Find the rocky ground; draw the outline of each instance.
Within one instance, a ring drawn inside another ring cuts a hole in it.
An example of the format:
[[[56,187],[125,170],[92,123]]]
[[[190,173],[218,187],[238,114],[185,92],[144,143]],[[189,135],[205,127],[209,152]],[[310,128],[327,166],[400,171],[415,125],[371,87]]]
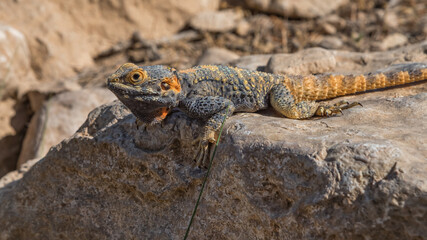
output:
[[[8,1],[0,2],[0,162],[0,229],[0,239],[92,238],[127,239],[138,235],[142,238],[173,239],[182,237],[198,191],[203,171],[194,167],[191,157],[194,150],[191,140],[196,137],[200,123],[192,121],[178,112],[173,114],[163,128],[142,132],[136,130],[133,116],[105,89],[105,78],[119,65],[128,61],[143,65],[164,64],[183,69],[199,64],[225,64],[277,73],[314,74],[327,72],[356,73],[372,71],[401,62],[427,62],[427,6],[423,0],[370,1],[327,0],[321,5],[311,0],[221,1],[93,1],[81,0],[60,3],[52,0],[32,1]],[[404,88],[347,97],[348,101],[360,101],[365,107],[355,108],[338,118],[298,121],[281,118],[270,111],[254,114],[238,114],[228,121],[215,168],[192,234],[193,239],[427,239],[426,145],[427,87],[424,83]]]

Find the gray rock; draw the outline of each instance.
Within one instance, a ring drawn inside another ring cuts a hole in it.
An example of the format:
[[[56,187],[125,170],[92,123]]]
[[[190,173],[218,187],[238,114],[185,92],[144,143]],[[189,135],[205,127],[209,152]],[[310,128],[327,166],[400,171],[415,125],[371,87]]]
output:
[[[87,117],[87,115],[93,108],[112,101],[115,97],[111,92],[105,89],[97,88],[92,89],[87,89],[76,91],[65,92],[51,98],[43,103],[32,118],[23,143],[21,152],[18,161],[18,167],[30,159],[43,157],[51,147],[57,144],[64,139],[70,137],[81,125]]]
[[[321,24],[321,25],[325,23],[330,24],[336,28],[342,28],[346,26],[347,25],[346,20],[339,16],[340,15],[334,14],[330,14],[326,15],[319,20],[319,24]]]
[[[328,0],[320,2],[315,0],[245,0],[243,5],[247,7],[268,13],[278,14],[287,17],[312,18],[324,16],[328,14],[347,3],[347,0]]]
[[[256,55],[244,56],[230,62],[229,64],[236,67],[249,69],[252,70],[264,70],[269,60],[273,55],[271,54],[260,54]]]
[[[312,48],[303,50],[294,54],[276,54],[272,56],[266,67],[267,72],[275,73],[290,74],[294,75],[299,74],[312,74],[326,72],[334,70],[336,64],[336,60],[333,52],[320,48]]]
[[[351,101],[359,101],[365,106],[347,111],[343,116],[303,121],[282,118],[272,112],[236,114],[227,121],[209,180],[190,235],[194,239],[360,239],[422,239],[427,231],[425,221],[427,197],[425,146],[427,130],[422,124],[427,112],[426,84],[411,87],[342,98]],[[200,122],[189,119],[180,112],[173,113],[164,124],[137,130],[134,117],[119,101],[94,110],[78,132],[55,147],[19,180],[7,183],[0,191],[0,233],[1,239],[182,239],[191,215],[205,170],[196,169],[192,160],[197,144],[193,142],[200,132]]]
[[[198,60],[196,65],[220,64],[226,64],[231,61],[235,60],[239,58],[239,55],[229,50],[222,48],[213,47],[206,50]]]
[[[399,26],[399,19],[400,17],[395,13],[397,12],[391,11],[387,11],[381,19],[383,19],[383,22],[385,26],[389,29],[397,29]]]
[[[256,55],[242,57],[232,62],[231,65],[245,68],[247,65],[249,69],[256,69],[274,73],[295,74],[313,74],[329,72],[346,73],[351,73],[355,74],[359,73],[375,71],[388,65],[406,62],[426,62],[427,40],[418,44],[415,44],[388,51],[364,53],[343,51],[331,50],[316,48],[306,49],[293,54]]]
[[[334,71],[338,71],[344,73],[353,73],[375,71],[386,66],[393,64],[407,62],[427,62],[427,40],[418,44],[415,44],[399,48],[392,50],[381,52],[382,51],[377,52],[363,53],[343,51],[330,51],[335,54],[336,60],[336,67]]]
[[[18,170],[12,171],[9,172],[2,177],[0,179],[0,188],[2,188],[6,186],[8,184],[14,181],[16,181],[22,178],[25,173],[36,163],[41,159],[31,159],[33,160],[29,160],[23,164],[22,165]],[[0,238],[1,240],[1,236]]]
[[[239,21],[236,27],[236,33],[240,36],[247,36],[251,30],[251,25],[247,20],[243,19]]]
[[[333,25],[326,22],[320,25],[320,27],[323,31],[324,33],[329,34],[331,35],[336,34],[337,30]]]
[[[226,32],[235,29],[240,19],[242,19],[243,15],[241,11],[229,10],[224,10],[220,11],[209,11],[203,12],[193,17],[190,21],[190,26],[196,29],[201,31],[218,32]]]
[[[338,49],[342,47],[343,45],[343,43],[341,39],[337,37],[331,36],[325,36],[321,41],[319,44],[320,47],[328,49]]]
[[[386,50],[398,47],[404,45],[408,42],[408,38],[404,35],[400,33],[395,33],[387,36],[378,46],[380,50]]]

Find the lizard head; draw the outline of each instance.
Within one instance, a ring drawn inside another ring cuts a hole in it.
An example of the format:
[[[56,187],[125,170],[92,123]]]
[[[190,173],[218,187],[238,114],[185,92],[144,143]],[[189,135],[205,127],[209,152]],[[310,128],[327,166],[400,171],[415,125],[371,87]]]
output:
[[[176,70],[169,67],[160,65],[139,67],[132,63],[125,63],[114,73],[109,76],[107,80],[107,86],[118,98],[124,104],[141,120],[148,124],[159,122],[164,119],[171,108],[177,106],[182,95],[181,90],[181,86],[176,74]]]

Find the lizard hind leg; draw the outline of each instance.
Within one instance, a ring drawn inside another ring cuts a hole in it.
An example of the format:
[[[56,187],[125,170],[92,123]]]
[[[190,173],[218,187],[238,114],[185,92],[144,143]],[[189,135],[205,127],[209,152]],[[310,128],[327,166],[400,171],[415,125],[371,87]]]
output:
[[[297,119],[304,119],[309,118],[314,116],[327,117],[335,115],[342,112],[342,110],[348,109],[359,105],[362,106],[360,103],[356,102],[350,103],[346,101],[341,101],[335,104],[331,105],[321,105],[314,101],[301,101],[297,102],[294,97],[286,87],[287,86],[275,86],[270,93],[270,102],[274,109],[288,118]]]
[[[270,103],[274,109],[283,115],[288,118],[295,119],[304,119],[309,118],[315,115],[318,108],[319,108],[319,104],[314,101],[304,101],[296,102],[294,97],[287,88],[283,85],[278,85],[273,87],[270,93]]]

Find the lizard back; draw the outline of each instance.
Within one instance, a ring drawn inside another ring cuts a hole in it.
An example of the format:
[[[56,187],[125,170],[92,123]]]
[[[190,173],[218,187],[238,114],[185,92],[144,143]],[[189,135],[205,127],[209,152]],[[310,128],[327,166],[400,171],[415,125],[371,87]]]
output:
[[[220,96],[231,100],[236,105],[236,111],[254,112],[268,107],[268,94],[271,88],[284,80],[284,76],[262,72],[220,65],[203,65],[184,70],[178,71],[178,77],[187,93],[187,97],[200,96]]]

